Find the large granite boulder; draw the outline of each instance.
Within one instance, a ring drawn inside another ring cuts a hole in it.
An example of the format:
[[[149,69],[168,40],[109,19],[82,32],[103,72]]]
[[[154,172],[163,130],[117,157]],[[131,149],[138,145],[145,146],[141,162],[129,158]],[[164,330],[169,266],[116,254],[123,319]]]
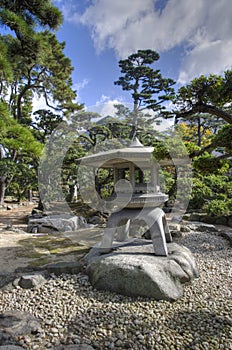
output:
[[[92,285],[99,290],[107,290],[129,296],[142,296],[162,300],[174,301],[181,297],[183,293],[183,284],[192,280],[193,278],[198,277],[198,270],[193,255],[189,249],[174,243],[167,244],[168,248],[168,257],[163,257],[155,256],[152,243],[141,239],[136,239],[134,242],[123,246],[117,246],[111,253],[105,254],[101,254],[101,250],[96,247],[92,248],[85,258],[86,270]]]

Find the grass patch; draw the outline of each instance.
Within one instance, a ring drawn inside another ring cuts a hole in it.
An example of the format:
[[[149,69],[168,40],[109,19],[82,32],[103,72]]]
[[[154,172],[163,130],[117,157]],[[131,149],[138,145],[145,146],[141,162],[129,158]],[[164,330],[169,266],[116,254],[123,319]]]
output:
[[[62,256],[71,254],[80,255],[86,254],[90,249],[85,246],[81,245],[77,243],[73,243],[73,241],[68,238],[59,236],[52,234],[53,235],[46,236],[32,237],[24,239],[19,241],[19,244],[23,247],[17,253],[17,257],[22,257],[36,259],[45,258],[49,256],[49,255],[54,256],[59,255],[57,256],[63,255]]]
[[[48,257],[44,258],[37,259],[31,262],[30,263],[28,266],[28,267],[33,268],[41,267],[53,262],[53,259],[52,259]]]
[[[43,255],[45,254],[40,252],[40,253],[36,251],[31,248],[32,249],[22,250],[17,251],[16,255],[17,257],[21,257],[33,259],[37,259],[43,257],[41,256],[45,256]]]

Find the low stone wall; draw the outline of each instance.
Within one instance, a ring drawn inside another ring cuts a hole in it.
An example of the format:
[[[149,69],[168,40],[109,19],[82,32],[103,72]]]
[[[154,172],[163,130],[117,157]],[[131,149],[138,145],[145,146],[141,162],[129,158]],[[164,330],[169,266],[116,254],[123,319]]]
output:
[[[232,215],[228,216],[210,216],[205,213],[188,213],[183,216],[184,221],[185,220],[194,221],[206,222],[204,223],[213,224],[223,225],[227,226],[232,227]]]

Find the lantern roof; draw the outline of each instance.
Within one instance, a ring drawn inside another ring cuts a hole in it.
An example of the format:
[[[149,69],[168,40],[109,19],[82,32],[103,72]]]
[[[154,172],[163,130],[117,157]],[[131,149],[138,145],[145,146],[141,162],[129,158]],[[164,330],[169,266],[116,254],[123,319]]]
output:
[[[153,156],[154,147],[147,147],[142,144],[136,137],[127,147],[120,148],[104,151],[89,155],[85,156],[82,158],[77,159],[78,163],[85,166],[100,168],[112,168],[120,166],[126,166],[131,162],[139,165],[145,167],[150,167],[151,163],[158,163],[162,166],[169,165],[181,165],[190,163],[190,159],[186,158],[166,159],[161,160],[158,162]]]
[[[132,141],[128,147],[121,148],[105,151],[90,155],[84,157],[79,160],[82,165],[94,167],[101,167],[106,168],[115,167],[120,164],[131,162],[136,162],[145,164],[146,162],[149,167],[150,162],[152,159],[152,153],[154,149],[153,147],[147,147],[143,146],[141,142],[137,138],[133,141]]]

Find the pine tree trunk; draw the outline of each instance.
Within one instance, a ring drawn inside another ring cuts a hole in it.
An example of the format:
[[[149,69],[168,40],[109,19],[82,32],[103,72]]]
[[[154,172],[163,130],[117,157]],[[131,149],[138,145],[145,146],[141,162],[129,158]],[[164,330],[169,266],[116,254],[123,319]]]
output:
[[[201,122],[200,118],[198,118],[198,122],[197,129],[198,138],[197,145],[200,146],[201,146],[202,137],[201,134]]]
[[[33,194],[31,189],[29,189],[27,194],[28,196],[28,201],[31,202],[33,201]]]
[[[137,125],[132,125],[132,126],[129,137],[130,140],[133,140],[136,134],[137,129],[136,126]]]
[[[3,206],[4,205],[4,201],[6,188],[6,183],[4,179],[0,179],[0,206]]]

